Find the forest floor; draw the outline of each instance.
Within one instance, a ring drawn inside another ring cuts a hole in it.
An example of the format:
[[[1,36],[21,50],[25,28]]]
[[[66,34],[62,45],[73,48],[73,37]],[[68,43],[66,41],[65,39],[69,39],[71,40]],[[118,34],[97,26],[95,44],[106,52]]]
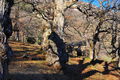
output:
[[[113,68],[113,64],[110,64],[109,69],[110,70],[106,71],[104,69],[104,62],[99,63],[95,63],[94,65],[90,63],[90,59],[89,58],[85,58],[84,62],[81,57],[71,58],[69,60],[69,64],[67,66],[65,72],[63,69],[63,71],[57,68],[52,66],[48,66],[47,61],[46,63],[44,54],[47,54],[43,51],[41,51],[41,47],[39,45],[27,44],[22,43],[18,42],[10,42],[10,47],[11,45],[13,52],[14,50],[14,55],[11,62],[9,66],[9,71],[10,75],[9,76],[9,80],[120,80],[120,70],[116,69]]]

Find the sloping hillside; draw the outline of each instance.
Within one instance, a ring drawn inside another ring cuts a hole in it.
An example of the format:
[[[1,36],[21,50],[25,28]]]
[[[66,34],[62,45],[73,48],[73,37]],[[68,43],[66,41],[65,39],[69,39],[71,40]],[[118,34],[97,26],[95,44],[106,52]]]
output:
[[[90,62],[89,64],[90,59],[89,58],[85,58],[84,62],[82,59],[82,57],[76,58],[71,58],[70,57],[69,62],[66,66],[66,69],[60,70],[59,71],[59,67],[49,66],[48,66],[46,61],[45,60],[45,56],[42,55],[47,53],[43,52],[42,50],[41,52],[40,45],[34,45],[28,44],[17,42],[10,42],[10,46],[11,46],[14,52],[14,55],[12,60],[9,66],[9,74],[10,72],[9,80],[120,80],[120,70],[116,70],[112,68],[113,63],[109,66],[109,70],[107,71],[108,72],[104,71],[104,62],[93,63],[95,64],[93,66]]]

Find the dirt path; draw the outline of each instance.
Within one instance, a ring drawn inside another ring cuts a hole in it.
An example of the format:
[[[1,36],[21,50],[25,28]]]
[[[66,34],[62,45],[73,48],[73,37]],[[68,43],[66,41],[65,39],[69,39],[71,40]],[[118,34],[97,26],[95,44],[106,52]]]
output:
[[[104,69],[104,65],[103,61],[101,64],[95,63],[97,64],[93,65],[89,63],[89,59],[86,58],[83,62],[81,58],[70,58],[69,65],[66,65],[66,69],[65,69],[62,71],[58,70],[53,67],[49,67],[44,59],[44,55],[42,55],[43,51],[40,50],[40,46],[36,45],[27,44],[15,42],[10,42],[10,46],[11,46],[14,52],[14,57],[11,62],[9,68],[9,74],[10,72],[9,80],[120,80],[120,70],[115,70],[111,67],[108,68],[111,70],[107,72],[110,72],[105,74]],[[40,59],[38,60],[33,60],[33,58],[36,59]],[[25,57],[23,56],[24,54],[25,56]]]

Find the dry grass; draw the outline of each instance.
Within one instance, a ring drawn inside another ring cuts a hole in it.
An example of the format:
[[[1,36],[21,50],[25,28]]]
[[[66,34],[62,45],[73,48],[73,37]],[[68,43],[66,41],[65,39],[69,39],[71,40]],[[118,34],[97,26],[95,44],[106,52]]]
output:
[[[77,58],[70,58],[69,61],[69,65],[67,65],[66,70],[65,72],[64,70],[62,71],[58,70],[51,66],[48,66],[46,61],[42,58],[45,58],[45,56],[43,54],[44,51],[41,51],[41,47],[39,45],[23,44],[25,43],[15,42],[10,42],[10,46],[11,46],[14,52],[14,56],[9,68],[10,75],[9,78],[11,80],[120,80],[120,70],[113,70],[113,69],[110,65],[109,68],[110,69],[109,73],[104,74],[104,62],[100,63],[102,64],[97,63],[94,65],[90,64],[90,60],[89,58],[85,58],[84,62],[82,58],[83,57]],[[28,58],[24,58],[21,56],[25,54],[29,56]],[[32,60],[32,58],[39,58],[43,60]]]

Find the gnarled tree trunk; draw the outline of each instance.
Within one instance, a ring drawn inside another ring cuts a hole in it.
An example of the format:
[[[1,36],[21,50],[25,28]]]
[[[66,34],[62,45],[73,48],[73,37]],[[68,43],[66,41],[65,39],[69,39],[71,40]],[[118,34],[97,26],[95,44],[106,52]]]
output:
[[[65,8],[69,5],[67,5],[65,0],[54,0],[55,7],[54,8],[54,19],[52,21],[52,25],[48,27],[52,27],[47,29],[46,30],[43,36],[44,40],[43,38],[43,44],[44,44],[48,45],[48,53],[46,59],[47,57],[46,61],[47,59],[49,63],[54,65],[56,62],[58,62],[56,63],[62,66],[60,67],[64,67],[64,66],[68,61],[68,55],[65,49],[64,36],[63,37],[64,32],[63,34],[64,25],[64,21],[65,23],[64,18],[65,20],[64,16],[64,12]],[[49,31],[50,29],[51,31],[51,32]],[[46,45],[42,45],[44,46]],[[52,61],[49,61],[50,60]]]
[[[57,64],[61,65],[65,64],[68,60],[68,56],[65,50],[65,45],[63,39],[64,41],[63,37],[63,33],[64,21],[64,14],[63,16],[65,7],[65,1],[63,0],[54,0],[55,5],[54,10],[54,19],[53,19],[51,28],[51,33],[48,35],[47,31],[48,33],[50,29],[46,30],[45,35],[49,36],[45,38],[45,36],[42,37],[44,37],[44,41],[48,41],[45,43],[48,43],[49,49],[48,48],[48,53],[46,58],[48,58],[45,60],[52,60],[48,62],[50,62],[50,64],[54,64],[53,65],[57,63]],[[52,28],[53,26],[55,29]],[[47,39],[49,40],[46,40]]]
[[[54,21],[53,22],[54,26],[58,27],[57,28],[56,32],[57,32],[60,37],[63,38],[63,34],[64,20],[64,13],[65,5],[65,1],[63,0],[55,0],[55,6],[56,4],[54,11]]]
[[[13,4],[13,0],[0,0],[0,80],[7,80],[8,72],[8,64],[11,57],[13,53],[12,50],[8,44],[8,40],[7,42],[8,38],[12,35],[12,25],[10,17],[11,8]]]

